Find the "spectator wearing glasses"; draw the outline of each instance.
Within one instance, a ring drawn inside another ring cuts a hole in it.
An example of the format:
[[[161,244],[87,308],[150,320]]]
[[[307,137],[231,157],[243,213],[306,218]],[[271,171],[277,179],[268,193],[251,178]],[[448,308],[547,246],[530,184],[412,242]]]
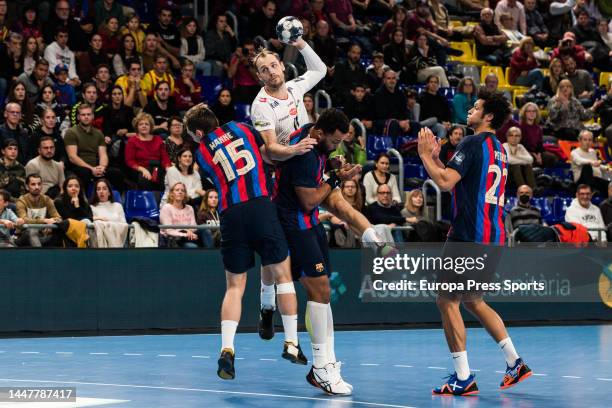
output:
[[[519,113],[520,122],[519,127],[522,134],[521,143],[534,158],[534,166],[552,167],[558,162],[559,158],[554,154],[545,150],[543,146],[543,129],[540,123],[541,118],[539,106],[532,102],[527,102],[521,109]]]
[[[169,119],[169,135],[164,142],[166,151],[171,162],[175,164],[179,153],[182,149],[188,149],[192,151],[196,148],[189,138],[184,138],[184,126],[182,120],[178,116],[174,116]]]
[[[392,202],[392,192],[390,187],[384,183],[378,186],[376,193],[376,201],[366,207],[365,214],[370,222],[374,225],[385,225],[389,228],[393,228],[397,226],[402,226],[408,221],[406,217],[402,216],[400,209],[396,204]],[[391,232],[395,242],[403,242],[404,240],[403,235],[401,230],[396,230]]]
[[[4,124],[0,125],[0,146],[4,145],[5,142],[10,139],[16,141],[19,147],[18,161],[22,162],[26,162],[25,158],[29,148],[29,137],[26,129],[23,128],[21,124],[22,114],[22,108],[17,102],[10,102],[5,106],[4,117],[5,121]]]
[[[590,186],[585,184],[580,184],[577,189],[576,196],[567,210],[565,216],[565,221],[579,224],[584,226],[589,229],[596,228],[606,229],[600,209],[591,203],[592,195],[592,190]],[[588,231],[593,241],[607,242],[606,232],[600,233],[596,231]]]
[[[461,79],[457,88],[457,92],[453,98],[452,104],[453,110],[453,123],[467,125],[467,115],[469,111],[473,106],[477,99],[476,87],[473,78],[469,77],[465,77]]]
[[[52,43],[58,27],[62,27],[75,39],[78,37],[75,35],[81,31],[79,25],[74,18],[70,18],[70,5],[68,0],[60,0],[56,2],[54,12],[50,17],[43,25],[43,37],[46,44]]]
[[[521,140],[521,130],[517,127],[511,127],[508,131],[506,135],[507,142],[503,144],[508,156],[508,169],[509,171],[508,184],[516,187],[522,185],[527,185],[533,189],[536,185],[532,164],[533,164],[534,158],[520,142]]]

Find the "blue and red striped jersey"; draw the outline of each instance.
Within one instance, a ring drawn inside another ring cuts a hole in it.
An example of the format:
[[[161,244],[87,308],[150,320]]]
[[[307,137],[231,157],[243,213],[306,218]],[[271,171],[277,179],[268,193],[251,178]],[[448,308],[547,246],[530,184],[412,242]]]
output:
[[[323,182],[323,177],[327,158],[326,154],[319,152],[316,148],[305,154],[294,157],[282,163],[276,170],[277,189],[274,197],[280,221],[285,230],[306,230],[314,227],[319,224],[318,215],[318,207],[308,212],[304,211],[300,201],[295,191],[295,187],[318,188]],[[295,144],[307,136],[313,124],[308,124],[294,132],[290,137],[289,144]]]
[[[217,189],[219,196],[218,212],[220,212],[236,204],[248,201],[255,198],[269,195],[266,165],[263,160],[259,148],[264,144],[263,139],[259,132],[247,124],[232,121],[216,129],[202,138],[199,148],[196,153],[196,160],[201,169],[208,174]]]
[[[447,166],[460,173],[461,179],[453,190],[453,218],[449,238],[456,240],[469,242],[503,244],[506,238],[504,226],[504,219],[505,187],[508,173],[506,152],[502,145],[493,133],[484,132],[477,135],[468,136],[461,141]]]

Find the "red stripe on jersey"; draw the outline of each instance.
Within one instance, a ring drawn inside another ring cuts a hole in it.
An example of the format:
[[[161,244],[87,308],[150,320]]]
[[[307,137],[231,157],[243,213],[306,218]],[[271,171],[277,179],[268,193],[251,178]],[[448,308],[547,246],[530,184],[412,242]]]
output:
[[[250,130],[241,123],[237,123],[237,125],[247,136],[250,143],[257,162],[258,177],[260,188],[262,195],[268,195],[267,184],[266,180],[265,167],[262,156],[257,143],[254,136]]]
[[[218,193],[221,198],[221,207],[225,209],[228,205],[227,198],[228,188],[225,176],[222,170],[214,163],[213,158],[204,143],[200,143],[200,152],[213,171],[214,171],[217,178],[221,187],[221,191]]]
[[[493,185],[495,173],[489,171],[486,178],[485,193],[484,215],[483,219],[484,223],[483,237],[482,239],[483,243],[491,243],[491,231],[490,208],[490,204],[486,200],[486,193]],[[488,137],[486,139],[486,146],[488,150],[489,161],[488,163],[487,170],[490,165],[495,164],[495,153],[494,149],[492,145],[492,139]]]
[[[507,163],[502,160],[500,160],[501,167],[502,171],[502,179],[500,184],[498,197],[500,197],[498,213],[498,218],[497,222],[498,228],[500,235],[498,243],[505,244],[506,236],[503,219],[503,213],[505,198],[505,188],[507,180],[507,171],[503,171],[507,169]],[[503,146],[502,151],[503,153]],[[506,174],[506,176],[503,175]]]

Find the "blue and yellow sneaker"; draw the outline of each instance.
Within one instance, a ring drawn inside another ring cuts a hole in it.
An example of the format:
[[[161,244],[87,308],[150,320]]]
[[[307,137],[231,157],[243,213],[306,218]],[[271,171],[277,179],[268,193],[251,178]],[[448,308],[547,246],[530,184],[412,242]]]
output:
[[[435,388],[432,392],[433,395],[467,396],[479,394],[478,388],[476,384],[474,374],[471,374],[467,379],[462,381],[457,379],[457,375],[458,374],[454,373],[449,376],[447,382],[440,387]]]
[[[532,375],[532,371],[524,362],[522,358],[518,358],[512,368],[507,366],[506,372],[504,376],[500,385],[500,389],[506,389],[511,387],[526,379]]]

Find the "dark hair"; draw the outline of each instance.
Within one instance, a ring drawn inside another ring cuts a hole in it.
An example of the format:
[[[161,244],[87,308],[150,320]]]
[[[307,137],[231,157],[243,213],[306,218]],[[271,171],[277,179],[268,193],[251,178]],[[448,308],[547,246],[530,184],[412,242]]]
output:
[[[428,76],[427,75],[426,82],[426,83],[430,83],[429,82],[432,78],[436,78],[438,80],[438,84],[440,84],[440,77],[436,74],[432,74]]]
[[[48,67],[49,66],[49,62],[45,59],[43,58],[41,58],[36,61],[35,66],[36,67],[40,65],[44,65]]]
[[[44,90],[48,88],[52,90],[53,97],[54,101],[56,96],[55,94],[55,90],[54,90],[52,85],[47,84],[45,85],[44,85],[40,91],[39,95],[39,99],[42,99],[42,95],[44,91]]]
[[[155,84],[154,90],[157,91],[161,85],[166,84],[170,89],[170,85],[169,82],[165,80],[161,80]]]
[[[333,134],[337,130],[343,133],[347,133],[349,130],[349,120],[345,114],[341,111],[335,108],[330,108],[323,111],[317,120],[314,126],[318,129],[322,130],[325,134]]]
[[[129,64],[129,62],[133,57],[126,59],[126,52],[124,44],[125,40],[127,37],[131,37],[134,42],[134,47],[132,51],[132,56],[134,56],[138,55],[137,48],[136,49],[137,43],[135,37],[130,33],[128,32],[121,37],[117,54],[119,55],[125,65],[129,68],[128,62]]]
[[[455,131],[453,130],[460,129],[462,132],[463,137],[465,137],[465,129],[463,126],[459,125],[453,125],[449,130],[447,134],[450,140],[450,135]]]
[[[93,82],[88,82],[84,84],[83,84],[82,88],[82,92],[81,90],[83,97],[85,94],[87,89],[91,87],[95,88],[97,93],[97,90],[98,92],[96,84]]]
[[[44,136],[39,139],[38,148],[39,146],[39,149],[43,142],[48,141],[52,141],[54,144],[55,146],[55,140],[50,136]]]
[[[111,94],[112,96],[112,92],[116,89],[120,90],[124,98],[125,96],[125,95],[124,91],[122,87],[118,85],[114,85],[111,89]]]
[[[216,207],[215,209],[210,208],[208,205],[208,201],[209,195],[213,192],[218,194],[217,190],[213,188],[206,190],[201,202],[200,206],[199,211],[203,211],[206,213],[212,213],[214,209],[214,211],[216,211]]]
[[[586,184],[581,184],[577,186],[576,192],[577,192],[584,189],[590,189],[588,190],[592,191],[592,189],[590,185]]]
[[[68,183],[73,180],[77,181],[79,185],[79,189],[78,198],[80,204],[84,204],[87,202],[85,198],[83,189],[83,185],[80,179],[75,175],[69,175],[64,181],[62,185],[62,189],[63,191],[60,198],[65,207],[69,207],[71,199],[68,195],[67,190]]]
[[[176,116],[171,116],[168,120],[168,127],[170,127],[171,126],[173,121],[176,121],[181,123],[182,124],[183,124],[183,120],[178,116],[174,115]]]
[[[109,73],[111,72],[111,69],[109,65],[105,63],[101,63],[96,66],[95,69],[96,75],[100,68],[104,68],[108,69]]]
[[[575,14],[576,18],[580,17],[582,15],[587,15],[587,17],[591,17],[590,16],[587,10],[581,7],[580,7],[576,13]]]
[[[131,68],[132,65],[137,65],[141,68],[141,64],[139,60],[135,58],[130,58],[125,61],[125,65],[128,69]]]
[[[200,130],[205,136],[220,125],[214,112],[203,104],[198,104],[187,111],[184,117],[184,123],[187,131],[190,135],[195,136],[196,130]]]
[[[186,152],[191,152],[190,146],[184,143],[181,147],[176,154],[175,161],[174,163],[176,168],[180,171],[180,167],[179,165],[182,154]],[[191,176],[194,172],[194,166],[195,160],[193,160],[193,153],[192,156],[192,163],[187,169],[187,174]]]
[[[15,139],[11,138],[7,138],[9,139],[5,139],[2,144],[2,149],[5,149],[9,147],[15,147],[19,148],[18,142]]]
[[[58,26],[55,31],[55,36],[56,36],[61,33],[69,34],[68,28],[64,26]]]
[[[366,89],[367,89],[367,87],[364,83],[358,82],[354,82],[353,84],[352,82],[351,90],[355,90],[359,87]],[[313,96],[310,94],[309,94],[309,95]]]
[[[100,202],[97,193],[97,185],[101,183],[107,184],[106,185],[110,193],[109,196],[109,201],[114,204],[114,196],[112,186],[110,182],[106,179],[104,178],[100,178],[94,182],[93,187],[92,194],[90,202],[92,206],[96,205]]]
[[[27,174],[25,182],[26,186],[29,185],[30,180],[34,178],[42,180],[42,177],[37,173],[33,173],[28,175]]]
[[[481,89],[478,94],[478,98],[484,101],[483,106],[483,116],[487,114],[492,114],[493,118],[491,121],[491,128],[498,129],[507,121],[511,113],[511,109],[509,103],[501,92],[492,92],[485,89]]]
[[[3,189],[0,189],[0,197],[6,202],[10,201],[11,197],[10,193],[7,193],[9,192]]]
[[[388,158],[386,159],[390,160],[390,156],[385,152],[382,152],[378,154],[375,159],[375,163],[377,163],[379,162],[381,158]]]

